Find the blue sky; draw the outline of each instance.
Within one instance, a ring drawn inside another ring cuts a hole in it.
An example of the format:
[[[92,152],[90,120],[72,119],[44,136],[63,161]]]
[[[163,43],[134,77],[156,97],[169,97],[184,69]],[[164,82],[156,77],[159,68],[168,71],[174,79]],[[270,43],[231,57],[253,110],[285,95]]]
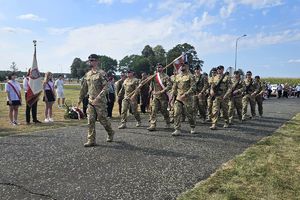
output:
[[[177,44],[186,42],[195,46],[199,56],[204,62],[204,71],[208,71],[212,67],[222,64],[227,67],[234,66],[235,48],[235,39],[244,34],[248,35],[240,39],[238,43],[238,54],[237,67],[246,71],[250,70],[255,74],[264,77],[300,77],[300,0],[192,0],[188,1],[178,0],[167,0],[163,1],[151,0],[68,0],[61,1],[54,0],[0,0],[0,70],[8,70],[13,60],[19,69],[24,70],[31,66],[33,50],[32,39],[38,40],[38,63],[41,71],[64,72],[69,72],[71,63],[76,56],[85,60],[90,53],[104,54],[119,60],[129,54],[140,54],[144,46],[148,44],[154,47],[160,43],[167,51]]]

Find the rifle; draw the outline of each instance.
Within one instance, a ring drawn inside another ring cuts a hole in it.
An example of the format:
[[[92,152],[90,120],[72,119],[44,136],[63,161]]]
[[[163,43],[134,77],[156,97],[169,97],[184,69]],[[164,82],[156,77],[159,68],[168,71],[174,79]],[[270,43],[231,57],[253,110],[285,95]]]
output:
[[[218,81],[216,85],[213,86],[213,91],[217,91],[219,88],[225,76],[229,74],[227,71],[226,74],[225,72],[219,81]],[[212,101],[216,100],[215,99],[215,94],[212,98]]]
[[[251,86],[252,86],[253,82],[252,78],[250,84],[246,86],[245,93],[248,94]]]

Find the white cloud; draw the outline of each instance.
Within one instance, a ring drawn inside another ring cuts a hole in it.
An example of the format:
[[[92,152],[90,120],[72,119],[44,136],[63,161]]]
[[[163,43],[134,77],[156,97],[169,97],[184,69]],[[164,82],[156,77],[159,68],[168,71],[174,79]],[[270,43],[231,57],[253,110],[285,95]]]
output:
[[[236,4],[234,2],[230,1],[226,6],[221,7],[220,11],[220,15],[222,18],[226,18],[230,16],[233,12],[236,7]]]
[[[252,6],[252,8],[256,9],[260,9],[270,7],[278,6],[283,4],[283,1],[281,0],[239,0],[238,3],[246,5]]]
[[[30,14],[26,14],[17,16],[18,19],[24,20],[39,21],[44,21],[47,19],[43,18],[42,18],[36,15],[29,13]]]
[[[28,29],[21,28],[9,27],[4,27],[0,28],[1,33],[2,32],[15,33],[31,33],[32,31]]]
[[[194,29],[201,29],[206,26],[213,24],[217,22],[217,18],[213,16],[211,16],[207,13],[209,12],[204,12],[201,17],[201,19],[200,19],[197,17],[196,16],[193,20],[192,27]]]
[[[137,0],[121,0],[121,3],[126,3],[130,4],[135,2]]]
[[[300,59],[291,59],[287,61],[289,62],[287,63],[300,63]]]
[[[97,2],[100,4],[105,4],[109,5],[113,3],[113,0],[98,0]]]
[[[68,27],[58,28],[50,27],[52,28],[47,28],[48,33],[51,35],[61,35],[67,33],[74,28],[72,27]]]

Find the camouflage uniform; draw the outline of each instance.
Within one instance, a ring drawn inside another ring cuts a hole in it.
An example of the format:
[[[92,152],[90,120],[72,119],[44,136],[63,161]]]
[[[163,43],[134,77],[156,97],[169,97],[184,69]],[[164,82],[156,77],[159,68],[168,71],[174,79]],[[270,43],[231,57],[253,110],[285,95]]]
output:
[[[234,109],[236,109],[239,120],[242,120],[242,94],[244,90],[243,80],[239,80],[233,79],[232,84],[230,88],[230,93],[229,110],[229,124],[231,124],[233,120],[234,114]]]
[[[211,121],[212,113],[212,105],[213,103],[212,98],[210,94],[210,90],[212,83],[213,77],[210,77],[208,80],[208,86],[207,93],[209,94],[207,98],[207,113],[206,111],[207,115],[207,121]]]
[[[250,102],[251,113],[252,117],[255,117],[255,103],[256,105],[255,98],[255,94],[257,94],[257,89],[255,84],[254,83],[252,77],[251,80],[245,79],[243,83],[245,88],[244,95],[242,99],[243,108],[242,111],[242,120],[245,120],[246,118],[247,110],[248,106],[248,102]]]
[[[89,97],[89,103],[87,112],[88,116],[88,144],[94,144],[96,140],[95,137],[96,137],[95,124],[96,120],[98,119],[108,133],[108,141],[111,141],[115,131],[112,130],[111,124],[107,117],[107,101],[106,97],[107,91],[107,82],[102,75],[100,71],[96,71],[90,70],[86,75],[81,87],[79,101],[80,103],[88,93]],[[92,103],[95,99],[96,101],[93,106]]]
[[[119,94],[120,91],[122,87],[124,80],[121,79],[119,80],[115,83],[116,93],[117,98],[118,97],[119,113],[121,116],[122,105],[122,101],[124,98],[124,90],[123,92]]]
[[[257,104],[258,108],[258,110],[260,117],[263,115],[263,97],[264,87],[261,81],[255,81],[255,86],[257,90],[256,90],[258,94],[256,95],[255,100]]]
[[[206,91],[208,88],[208,80],[206,76],[202,74],[198,75],[194,75],[194,76],[196,83],[196,90],[194,98],[194,106],[195,110],[199,110],[200,116],[205,122],[206,118],[206,112],[207,106],[206,95]]]
[[[224,127],[228,127],[228,119],[229,121],[228,114],[228,98],[226,98],[229,94],[230,81],[229,76],[225,74],[221,75],[222,74],[218,74],[212,78],[211,82],[212,80],[211,90],[213,90],[215,94],[214,97],[211,97],[213,102],[212,103],[212,124],[211,129],[215,129],[219,117],[220,111],[221,108],[223,112],[223,116],[225,123]],[[220,84],[218,88],[215,88],[215,87],[223,76],[225,76],[224,77]]]
[[[122,125],[118,127],[121,128],[126,128],[127,116],[128,111],[131,107],[132,113],[137,121],[137,126],[140,126],[141,119],[138,111],[138,107],[137,100],[138,92],[135,92],[134,96],[134,100],[132,100],[129,96],[132,92],[136,90],[139,84],[139,80],[135,78],[126,78],[121,89],[118,94],[118,96],[119,98],[124,91],[124,98],[122,102],[121,121]]]
[[[169,112],[170,122],[173,123],[174,121],[174,102],[176,101],[171,101],[169,107]],[[174,84],[176,75],[172,75],[170,78],[171,84],[173,85]],[[176,98],[175,96],[174,98]]]
[[[174,105],[174,126],[175,130],[174,134],[178,129],[180,132],[181,124],[181,116],[184,109],[185,108],[187,112],[186,113],[190,126],[193,130],[190,132],[194,132],[195,125],[195,121],[193,103],[193,98],[195,90],[195,81],[193,76],[190,72],[186,72],[181,74],[176,75],[176,77],[172,88],[172,92],[173,96],[177,96]],[[184,93],[186,97],[182,100],[180,96],[184,95]]]
[[[155,130],[156,124],[157,119],[156,118],[158,111],[162,111],[161,112],[167,124],[168,127],[170,123],[170,121],[169,114],[167,108],[168,108],[169,98],[167,93],[166,92],[170,90],[172,86],[170,79],[167,74],[163,73],[158,73],[165,88],[163,89],[155,77],[151,84],[152,92],[154,93],[152,99],[151,103],[151,107],[150,122],[151,124],[148,130]],[[158,94],[154,94],[158,92],[161,92]]]

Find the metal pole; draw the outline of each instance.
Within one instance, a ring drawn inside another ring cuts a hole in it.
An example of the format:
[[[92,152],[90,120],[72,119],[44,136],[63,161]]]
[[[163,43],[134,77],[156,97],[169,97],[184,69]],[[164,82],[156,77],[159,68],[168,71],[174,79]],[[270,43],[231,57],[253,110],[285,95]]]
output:
[[[242,38],[242,37],[246,37],[247,36],[245,33],[244,35],[237,38],[236,41],[235,54],[235,67],[234,68],[236,72],[237,58],[237,54],[238,44],[238,40]]]

